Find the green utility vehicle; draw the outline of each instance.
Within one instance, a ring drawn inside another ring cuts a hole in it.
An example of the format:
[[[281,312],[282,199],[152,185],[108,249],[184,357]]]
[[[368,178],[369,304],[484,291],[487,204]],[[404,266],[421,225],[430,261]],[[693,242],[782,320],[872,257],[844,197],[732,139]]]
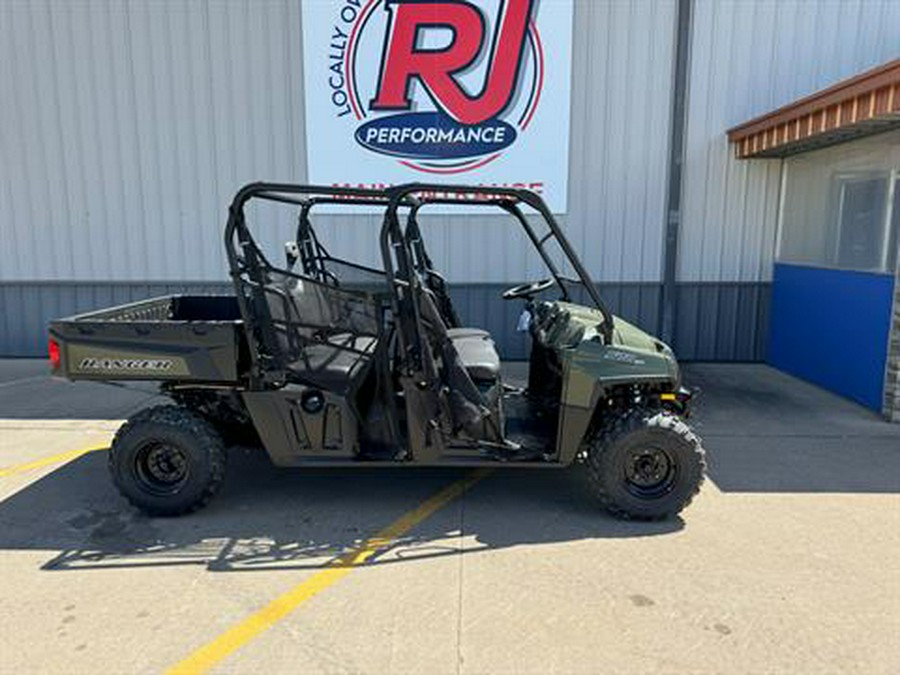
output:
[[[180,515],[204,506],[221,487],[226,464],[226,439],[237,431],[261,444],[275,465],[353,467],[378,465],[564,467],[584,463],[599,502],[618,516],[655,520],[678,514],[699,490],[705,471],[704,450],[686,423],[690,394],[681,385],[679,366],[669,346],[609,313],[588,274],[540,196],[528,190],[421,184],[400,185],[383,191],[256,182],[241,189],[232,202],[224,238],[235,295],[162,297],[55,321],[50,324],[50,355],[54,374],[74,380],[116,381],[153,380],[174,403],[137,412],[117,433],[108,459],[112,476],[121,493],[138,508],[154,515]],[[462,202],[502,214],[523,232],[550,276],[506,289],[503,299],[524,305],[518,328],[530,334],[531,351],[527,387],[516,387],[503,381],[500,356],[488,331],[465,325],[426,249],[419,214],[428,206],[450,209]],[[325,203],[333,209],[362,204],[384,208],[377,244],[382,264],[373,267],[330,255],[320,241],[309,216],[314,205]],[[277,268],[264,254],[248,223],[248,205],[255,201],[273,202],[298,211],[297,237],[286,245],[287,264]]]

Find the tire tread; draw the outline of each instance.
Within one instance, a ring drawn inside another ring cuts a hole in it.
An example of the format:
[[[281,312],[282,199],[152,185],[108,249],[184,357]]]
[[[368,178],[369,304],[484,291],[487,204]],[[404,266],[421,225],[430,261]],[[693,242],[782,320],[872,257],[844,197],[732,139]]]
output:
[[[614,422],[601,429],[589,445],[586,461],[588,478],[594,494],[604,508],[617,517],[627,520],[659,521],[670,518],[689,506],[700,490],[705,479],[707,467],[705,450],[699,437],[680,417],[668,411],[645,408],[635,408],[616,418]],[[700,479],[692,491],[677,508],[655,515],[636,514],[628,511],[615,501],[609,491],[603,466],[604,455],[620,440],[629,434],[644,429],[654,427],[669,430],[682,438],[691,448],[700,467]]]
[[[114,437],[108,457],[108,468],[119,491],[131,505],[152,516],[179,516],[194,512],[206,506],[220,489],[224,480],[226,463],[226,452],[220,435],[208,421],[186,408],[177,405],[163,404],[144,409],[132,416],[119,428]],[[123,489],[118,477],[119,446],[130,435],[138,432],[145,424],[160,424],[175,427],[190,434],[196,440],[197,446],[205,450],[209,460],[210,474],[206,484],[198,498],[191,502],[180,506],[166,507],[155,506],[140,502]]]

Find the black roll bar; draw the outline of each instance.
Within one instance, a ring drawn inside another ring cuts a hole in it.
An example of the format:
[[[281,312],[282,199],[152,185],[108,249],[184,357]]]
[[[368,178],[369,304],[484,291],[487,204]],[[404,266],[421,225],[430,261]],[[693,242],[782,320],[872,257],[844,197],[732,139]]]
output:
[[[261,182],[244,185],[235,195],[229,208],[229,216],[224,235],[230,267],[233,273],[239,264],[234,247],[234,237],[236,232],[242,245],[249,235],[243,216],[243,208],[250,199],[259,199],[303,206],[311,199],[303,199],[302,196],[323,196],[335,200],[335,203],[346,201],[352,203],[358,200],[364,203],[368,200],[374,200],[373,203],[383,203],[386,193],[380,190],[335,186],[307,185]],[[302,197],[293,198],[287,195],[298,195]]]
[[[335,204],[351,206],[358,206],[375,205],[387,208],[389,201],[387,194],[383,191],[372,190],[372,195],[365,198],[355,198],[351,199],[328,196],[316,196],[303,200],[298,217],[296,240],[300,248],[301,258],[306,264],[315,259],[319,260],[330,256],[324,245],[320,243],[317,232],[309,217],[310,211],[316,206],[322,204]],[[414,208],[418,202],[409,197],[401,206]],[[342,263],[362,269],[366,267],[348,261]]]
[[[389,199],[384,228],[393,227],[393,222],[398,224],[397,209],[402,202],[414,195],[418,203],[414,211],[429,203],[456,204],[494,205],[513,215],[522,226],[567,299],[568,293],[557,268],[544,249],[548,236],[539,239],[525,217],[518,205],[525,204],[540,214],[574,270],[596,308],[600,311],[604,319],[599,329],[607,344],[612,344],[614,319],[580,260],[547,205],[537,193],[526,189],[419,183],[410,183],[386,189]],[[477,199],[465,202],[447,197],[428,197],[429,192],[438,194],[477,195]],[[383,254],[387,255],[383,244]],[[386,255],[385,264],[389,262]]]
[[[497,206],[515,217],[524,229],[567,298],[568,293],[557,268],[544,249],[548,237],[538,238],[519,207],[523,203],[541,215],[604,320],[599,329],[607,344],[612,342],[613,318],[579,259],[543,199],[535,193],[524,189],[417,183],[410,183],[382,190],[337,186],[307,185],[267,182],[256,182],[243,186],[232,199],[224,235],[226,254],[248,340],[252,367],[251,386],[259,386],[264,380],[258,345],[253,334],[254,326],[260,330],[263,344],[274,344],[273,327],[263,288],[263,263],[268,264],[248,231],[243,208],[252,199],[257,199],[299,205],[303,217],[317,203],[377,204],[386,206],[380,237],[380,245],[395,315],[404,325],[399,333],[402,348],[411,361],[413,369],[421,368],[421,342],[418,307],[412,294],[419,282],[413,271],[413,255],[398,218],[398,209],[402,206],[411,207],[413,216],[422,205],[428,203],[460,204],[459,200],[422,193],[476,195],[477,199],[467,203]],[[251,279],[251,298],[240,292],[240,276],[246,272]],[[252,322],[251,299],[262,320]]]
[[[297,239],[300,240],[304,226],[310,227],[309,214],[313,207],[322,204],[336,204],[352,206],[357,205],[373,205],[382,206],[386,208],[389,204],[389,198],[386,192],[382,191],[377,191],[373,189],[372,196],[349,199],[329,196],[316,196],[306,199],[297,201],[301,207],[298,222]],[[409,199],[402,205],[412,207],[416,205],[416,200]]]
[[[563,298],[568,301],[571,299],[558,268],[543,248],[543,243],[554,234],[550,230],[545,236],[539,239],[522,212],[515,203],[505,199],[499,200],[479,200],[479,204],[494,206],[503,210],[516,218],[537,250],[543,262],[547,266],[563,294]],[[425,251],[423,240],[416,216],[421,207],[430,204],[459,205],[461,200],[449,198],[434,198],[419,201],[411,211],[407,219],[406,236],[410,240],[412,252],[417,266],[430,268],[432,264],[430,258]]]
[[[276,340],[271,314],[265,297],[263,271],[264,256],[255,243],[248,229],[244,215],[244,208],[251,198],[303,206],[306,197],[321,195],[348,200],[375,198],[384,199],[384,192],[369,189],[336,186],[304,185],[266,182],[256,182],[244,186],[238,191],[229,207],[229,213],[224,234],[226,253],[247,340],[251,362],[250,386],[254,389],[263,385],[267,379],[261,360],[257,338],[252,332],[259,329],[261,341],[264,345],[274,345]],[[241,290],[241,275],[245,272],[249,275],[252,298],[247,298]],[[254,323],[250,300],[261,320]],[[276,368],[280,368],[281,364],[276,363]]]

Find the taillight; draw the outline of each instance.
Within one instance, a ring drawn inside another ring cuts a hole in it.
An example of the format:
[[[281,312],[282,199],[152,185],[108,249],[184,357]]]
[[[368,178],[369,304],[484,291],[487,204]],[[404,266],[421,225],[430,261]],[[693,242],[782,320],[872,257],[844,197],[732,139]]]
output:
[[[58,343],[50,337],[48,345],[48,354],[52,369],[56,370],[60,368],[61,363],[60,348]]]

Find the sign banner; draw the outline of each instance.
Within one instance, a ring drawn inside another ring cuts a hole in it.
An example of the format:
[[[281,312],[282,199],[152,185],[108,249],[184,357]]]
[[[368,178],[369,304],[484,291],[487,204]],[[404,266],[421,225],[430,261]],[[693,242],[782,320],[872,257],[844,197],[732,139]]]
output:
[[[572,0],[303,0],[302,17],[308,180],[316,184],[379,187],[407,182],[458,183],[529,188],[541,193],[554,213],[565,213],[567,192],[572,24]]]

